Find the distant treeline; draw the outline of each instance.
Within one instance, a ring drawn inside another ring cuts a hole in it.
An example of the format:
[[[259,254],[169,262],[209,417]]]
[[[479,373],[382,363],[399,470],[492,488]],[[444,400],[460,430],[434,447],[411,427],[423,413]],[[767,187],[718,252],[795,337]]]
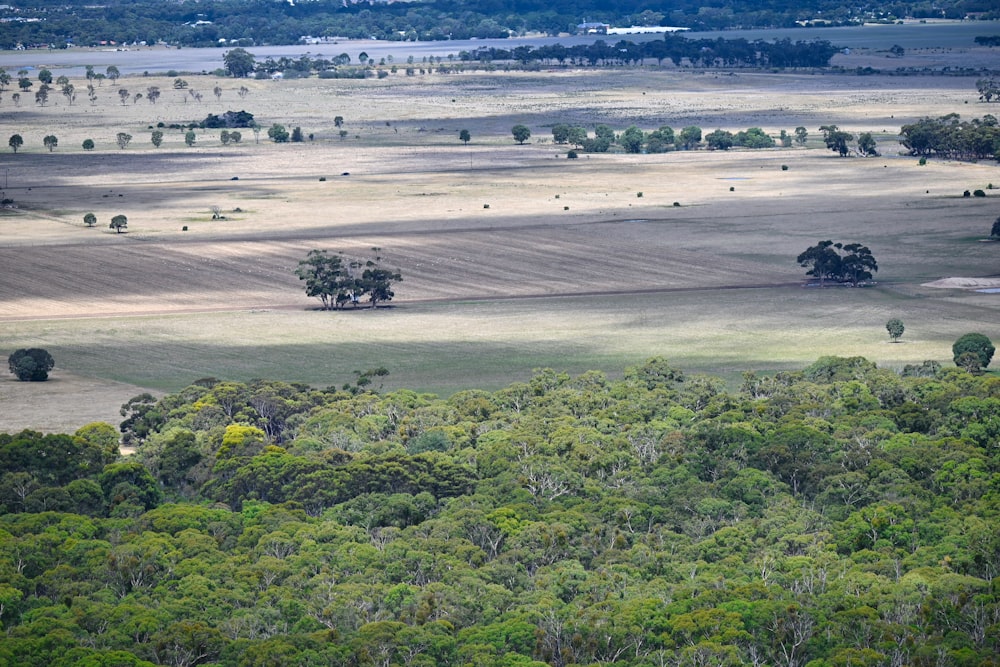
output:
[[[601,40],[588,45],[565,46],[561,44],[548,45],[535,48],[524,46],[508,49],[488,47],[458,53],[462,61],[518,61],[525,64],[533,62],[585,65],[591,66],[636,64],[648,59],[654,59],[661,65],[666,59],[677,65],[687,62],[695,66],[756,67],[824,67],[839,49],[826,40],[806,42],[787,39],[770,42],[761,40],[749,41],[745,39],[690,39],[668,33],[664,38],[636,44],[622,39],[613,45]]]
[[[0,36],[0,48],[9,49],[18,44],[64,46],[67,42],[86,46],[112,41],[119,43],[158,42],[187,46],[214,46],[224,40],[231,45],[295,44],[304,35],[389,40],[430,40],[502,38],[531,32],[552,35],[571,33],[585,20],[619,26],[679,26],[699,30],[759,27],[794,27],[800,25],[849,25],[875,21],[890,22],[908,16],[918,18],[963,18],[974,12],[979,18],[1000,18],[1000,10],[992,0],[942,0],[933,4],[920,0],[897,0],[871,3],[861,6],[837,0],[761,0],[753,3],[728,0],[707,6],[700,0],[618,1],[578,0],[439,0],[431,2],[361,3],[324,0],[302,3],[276,2],[269,0],[222,0],[193,3],[166,3],[149,0],[114,0],[97,4],[82,0],[43,0],[39,2],[14,2],[0,17],[8,19]]]

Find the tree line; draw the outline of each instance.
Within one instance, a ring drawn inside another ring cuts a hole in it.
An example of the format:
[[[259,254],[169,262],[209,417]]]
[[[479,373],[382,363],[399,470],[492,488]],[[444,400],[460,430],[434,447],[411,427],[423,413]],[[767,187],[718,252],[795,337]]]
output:
[[[199,12],[171,3],[113,0],[98,7],[81,0],[62,2],[37,2],[16,8],[0,39],[0,48],[37,44],[94,46],[110,39],[119,43],[158,42],[187,46],[216,46],[220,40],[243,45],[298,43],[302,35],[339,36],[355,39],[406,40],[431,40],[501,38],[532,32],[553,35],[575,31],[578,24],[585,19],[621,26],[679,26],[699,30],[757,27],[797,27],[819,17],[818,25],[857,25],[863,22],[893,22],[905,17],[961,19],[973,11],[981,18],[1000,18],[997,8],[990,1],[942,0],[933,4],[920,0],[895,0],[857,6],[838,0],[809,0],[793,3],[777,0],[749,3],[727,1],[707,6],[699,0],[674,0],[668,4],[623,0],[610,3],[594,0],[556,0],[552,3],[533,0],[474,2],[467,0],[440,0],[417,3],[360,3],[323,0],[307,3],[275,3],[262,0],[217,0],[200,4]]]
[[[407,390],[317,388],[275,381],[230,382],[206,378],[163,398],[141,395],[123,405],[121,429],[97,422],[70,434],[0,434],[0,662],[28,667],[83,665],[252,667],[266,665],[561,667],[613,663],[629,667],[717,665],[990,665],[998,653],[1000,539],[994,523],[1000,503],[1000,403],[996,375],[976,375],[931,361],[891,370],[857,357],[825,357],[800,370],[766,374],[747,371],[736,389],[717,378],[690,374],[657,357],[627,368],[615,379],[595,371],[573,376],[545,368],[498,391],[466,390],[444,399]],[[119,458],[119,437],[137,449],[133,457]]]

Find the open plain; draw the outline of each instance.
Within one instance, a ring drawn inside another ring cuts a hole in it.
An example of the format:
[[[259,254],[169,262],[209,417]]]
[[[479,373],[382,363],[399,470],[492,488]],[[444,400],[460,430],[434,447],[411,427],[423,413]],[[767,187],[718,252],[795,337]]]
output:
[[[55,90],[46,106],[0,98],[4,135],[21,134],[25,145],[0,157],[0,182],[14,207],[0,211],[0,355],[22,347],[45,347],[57,361],[49,383],[31,384],[0,377],[0,429],[72,430],[91,420],[117,422],[119,405],[136,393],[176,390],[204,376],[240,380],[261,377],[328,386],[350,381],[354,371],[382,365],[391,371],[384,385],[445,394],[467,387],[494,388],[528,378],[536,367],[613,373],[656,354],[689,371],[738,379],[742,371],[798,368],[823,355],[861,355],[890,368],[931,359],[950,363],[950,343],[969,330],[1000,337],[1000,295],[974,291],[1000,274],[1000,245],[984,241],[1000,211],[998,164],[931,160],[923,167],[896,142],[900,126],[926,116],[978,117],[995,110],[977,101],[974,77],[702,72],[632,69],[403,75],[402,70],[383,79],[258,81],[185,74],[188,89],[173,89],[173,78],[129,76],[99,86],[93,105],[82,92],[72,105]],[[660,154],[584,154],[572,161],[550,138],[555,123],[595,125],[742,130],[756,125],[774,136],[804,125],[811,135],[805,146],[764,150],[678,151]],[[314,247],[366,258],[374,246],[404,276],[388,309],[319,312],[293,271]],[[862,289],[809,287],[796,255],[822,239],[865,243],[880,262],[876,285]],[[221,145],[218,130],[198,130],[195,145],[185,146],[183,130],[167,129],[161,148],[149,142],[155,125],[188,124],[228,110],[249,110],[264,129],[257,141],[248,128],[239,144]],[[875,134],[882,156],[839,158],[823,146],[818,127],[828,124]],[[265,137],[272,122],[303,129],[305,143],[275,144]],[[901,344],[889,344],[884,323],[897,316],[907,325]],[[527,124],[533,135],[524,146],[512,141],[510,127]],[[117,213],[128,216],[128,232],[117,235],[107,224]],[[942,289],[926,284],[955,276],[980,279]],[[156,104],[132,97],[151,85],[163,90]],[[115,143],[119,131],[133,135],[125,150]],[[52,152],[42,145],[46,134],[59,137]],[[95,229],[82,224],[87,211],[99,218]],[[472,135],[468,146],[457,140],[462,128]],[[343,115],[343,138],[333,121]],[[983,188],[987,197],[961,196]]]

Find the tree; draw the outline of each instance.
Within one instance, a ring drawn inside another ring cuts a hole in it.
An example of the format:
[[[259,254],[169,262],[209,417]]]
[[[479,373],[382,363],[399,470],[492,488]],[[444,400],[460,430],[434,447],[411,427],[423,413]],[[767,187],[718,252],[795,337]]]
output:
[[[643,132],[637,127],[633,125],[626,129],[622,134],[619,141],[622,146],[627,153],[640,153],[645,139]]]
[[[709,148],[720,150],[727,150],[734,145],[735,141],[734,135],[728,131],[719,129],[704,136],[705,142]]]
[[[470,132],[466,129],[462,129],[459,133],[459,138],[463,143],[467,145],[471,140],[471,136]]]
[[[96,226],[97,218],[95,214],[91,212],[84,215],[83,220],[86,226],[91,227]]]
[[[1000,238],[1000,216],[994,222],[991,229],[991,237],[996,238]]]
[[[351,280],[340,256],[336,255],[330,255],[327,250],[313,250],[308,253],[306,259],[300,261],[295,273],[300,279],[306,282],[306,296],[320,298],[323,310],[332,310],[348,300],[353,296],[353,280]]]
[[[23,138],[18,134],[13,134],[9,139],[8,144],[12,149],[16,153],[19,148],[23,145]]]
[[[877,150],[876,142],[871,132],[866,132],[859,135],[858,140],[858,150],[865,156],[878,156],[879,154]]]
[[[373,309],[377,307],[377,303],[381,301],[390,301],[395,294],[391,288],[392,284],[403,281],[399,270],[394,271],[381,268],[380,263],[381,259],[378,255],[380,248],[376,247],[371,249],[376,253],[375,259],[366,261],[364,266],[365,268],[359,281],[360,290],[362,294],[368,294],[369,300]]]
[[[63,85],[61,92],[66,97],[68,102],[71,107],[75,100],[75,88],[72,83],[67,83]]]
[[[891,318],[886,324],[886,328],[890,336],[891,342],[898,342],[899,338],[903,335],[905,329],[903,321],[897,318]]]
[[[35,97],[36,103],[44,107],[48,100],[49,87],[44,84],[36,91]]]
[[[531,134],[530,129],[523,125],[518,124],[512,127],[511,131],[514,138],[521,146],[530,138]]]
[[[121,104],[125,106],[130,96],[130,94],[128,90],[124,88],[121,88],[117,91],[120,98]]]
[[[253,72],[256,65],[254,55],[242,48],[237,48],[226,52],[223,57],[224,68],[235,78],[244,78]]]
[[[338,115],[334,117],[334,121],[335,127],[339,128],[343,126],[344,120],[343,116]]]
[[[187,146],[193,146],[196,141],[196,133],[192,130],[188,130],[185,134],[184,139]]]
[[[161,94],[160,89],[156,86],[147,87],[146,96],[148,100],[151,104],[155,104]]]
[[[839,282],[849,282],[855,287],[872,278],[872,274],[878,270],[877,263],[869,248],[860,244],[854,243],[845,245],[827,240],[807,249],[796,258],[801,266],[809,268],[807,275],[817,277],[821,288],[827,279]]]
[[[986,335],[979,333],[967,333],[959,338],[953,345],[953,358],[956,364],[973,373],[981,372],[989,366],[995,351],[995,347],[990,339]]]
[[[127,228],[127,216],[120,214],[113,217],[109,225],[109,228],[114,229],[116,233],[120,233]]]
[[[58,138],[54,135],[46,135],[43,139],[44,146],[48,148],[51,153],[58,144]]]
[[[686,150],[697,147],[702,139],[702,133],[701,128],[694,126],[688,126],[681,130],[678,138],[681,146]]]
[[[94,149],[95,145],[93,140],[88,138],[82,142],[82,148],[87,151],[90,151]]]
[[[299,143],[303,142],[304,139],[303,134],[301,127],[297,126],[291,131],[290,139],[292,142]]]
[[[824,142],[828,148],[843,157],[849,154],[850,150],[848,143],[854,140],[854,135],[845,131],[839,130],[838,125],[825,125],[818,128],[824,133]]]
[[[163,138],[163,132],[159,130],[154,130],[151,134],[151,141],[153,145],[157,148],[161,146]]]
[[[52,84],[53,78],[51,71],[45,68],[44,68],[39,71],[37,79],[44,84]]]
[[[220,133],[220,142],[224,145],[228,145],[231,140],[231,136],[229,130],[222,130]]]
[[[240,87],[237,92],[239,96],[241,99],[245,99],[249,93],[249,89],[245,86],[240,86]]]
[[[222,94],[223,90],[220,86],[216,85],[213,89],[213,93],[217,100],[217,101],[221,101]]]
[[[21,381],[30,381],[34,382],[47,380],[49,371],[54,367],[54,361],[49,351],[39,348],[17,349],[8,357],[9,370]]]
[[[106,68],[106,77],[114,83],[117,81],[120,76],[120,71],[115,65],[111,65]]]
[[[276,123],[267,130],[267,135],[274,143],[281,143],[288,142],[289,138],[289,133],[283,125]]]
[[[124,132],[119,132],[116,136],[116,142],[120,149],[124,150],[130,142],[133,136]]]

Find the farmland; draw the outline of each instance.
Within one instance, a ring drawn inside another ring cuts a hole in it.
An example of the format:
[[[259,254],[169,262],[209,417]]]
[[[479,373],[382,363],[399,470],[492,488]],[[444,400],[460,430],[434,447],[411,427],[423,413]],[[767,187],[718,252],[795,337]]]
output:
[[[199,102],[169,78],[128,76],[98,88],[98,101],[53,99],[45,106],[1,100],[4,127],[25,137],[23,149],[3,154],[5,193],[18,207],[0,212],[0,330],[6,354],[18,347],[46,347],[57,360],[51,382],[35,386],[0,379],[0,429],[66,430],[97,419],[115,422],[119,404],[139,391],[171,391],[206,376],[237,380],[264,377],[328,386],[348,381],[354,370],[386,366],[386,385],[446,394],[468,387],[496,388],[527,377],[536,366],[578,372],[593,368],[611,373],[656,354],[687,370],[738,378],[742,371],[798,368],[822,355],[861,355],[890,368],[929,359],[949,362],[951,341],[969,330],[998,336],[998,295],[923,286],[944,277],[997,275],[996,245],[982,242],[999,212],[994,197],[964,198],[962,192],[1000,182],[995,163],[928,162],[902,155],[895,136],[905,122],[957,112],[970,119],[993,111],[976,101],[974,77],[872,77],[631,70],[439,74],[364,80],[239,81],[195,74],[183,77],[205,97]],[[550,128],[558,122],[615,128],[700,125],[705,131],[759,126],[772,135],[802,125],[811,131],[806,147],[753,151],[683,151],[651,155],[594,154],[567,161],[565,147],[552,144]],[[316,311],[292,271],[310,249],[323,248],[363,258],[374,247],[405,276],[390,309],[336,313]],[[823,238],[866,243],[879,260],[878,285],[861,290],[805,288],[797,253]],[[223,146],[217,130],[198,130],[195,145],[186,147],[181,130],[167,130],[160,149],[148,140],[154,126],[187,123],[232,109],[250,111],[265,129],[276,122],[313,136],[302,144],[274,144],[245,130],[240,144]],[[877,136],[881,158],[839,158],[822,146],[817,127],[829,124]],[[140,92],[159,85],[161,100],[120,103],[117,88]],[[907,323],[902,344],[889,344],[884,324],[894,316]],[[528,144],[514,144],[509,129],[520,122],[533,130]],[[116,234],[106,225],[118,213],[128,215],[128,233]],[[114,142],[118,131],[134,137],[123,151]],[[51,153],[41,143],[51,133],[60,141]],[[97,228],[83,226],[84,213],[97,214]],[[472,133],[469,146],[457,140],[462,128]],[[346,136],[332,123],[342,114]]]

